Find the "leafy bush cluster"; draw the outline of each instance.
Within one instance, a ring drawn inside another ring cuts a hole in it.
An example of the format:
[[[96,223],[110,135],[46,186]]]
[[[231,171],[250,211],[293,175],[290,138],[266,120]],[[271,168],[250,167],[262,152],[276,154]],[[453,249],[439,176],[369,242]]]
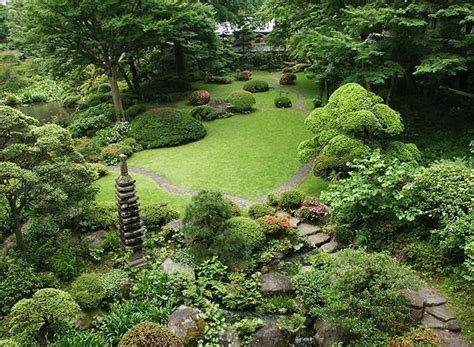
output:
[[[246,70],[245,70],[236,74],[236,77],[235,77],[237,81],[247,81],[251,79],[253,74],[252,71]]]
[[[198,90],[193,92],[189,98],[189,103],[192,105],[196,106],[203,105],[207,104],[210,100],[211,96],[209,92],[205,90]]]
[[[420,154],[416,145],[393,141],[393,137],[401,133],[404,128],[400,114],[384,104],[382,98],[366,90],[361,86],[355,83],[349,83],[337,89],[331,96],[327,104],[323,107],[315,109],[305,121],[306,126],[314,133],[314,137],[301,143],[299,147],[298,155],[301,161],[305,162],[314,158],[314,175],[326,177],[331,175],[344,173],[348,171],[347,163],[370,153],[376,149],[381,149],[383,154],[389,158],[396,158],[402,161],[413,162],[419,160]]]
[[[244,90],[252,93],[265,92],[269,90],[269,85],[267,82],[260,80],[251,80],[244,84],[243,88]]]
[[[107,127],[111,125],[114,115],[112,106],[108,104],[100,104],[87,109],[87,110],[75,114],[71,123],[68,127],[68,129],[73,137],[77,137],[86,136],[92,137],[99,130]]]
[[[292,107],[292,103],[290,99],[290,98],[284,96],[280,96],[276,98],[275,97],[274,103],[275,107],[280,108],[290,108]]]
[[[283,192],[280,196],[276,196],[276,195],[272,193],[267,196],[267,200],[270,205],[281,209],[287,212],[292,212],[300,208],[302,204],[305,197],[304,194],[297,190],[288,190],[290,191]]]
[[[286,72],[288,73],[283,73],[279,81],[280,85],[290,85],[294,84],[297,78],[297,76],[293,73],[289,72],[291,73]]]
[[[132,120],[138,116],[139,114],[144,113],[147,109],[146,105],[142,104],[136,104],[132,106],[125,110],[124,114],[126,119],[128,120]]]
[[[119,156],[124,153],[128,157],[135,152],[142,150],[142,146],[133,138],[129,137],[117,143],[112,143],[108,145],[101,150],[101,158],[106,164],[111,165],[116,165],[119,161]]]
[[[235,112],[242,113],[249,113],[252,109],[256,102],[256,100],[252,93],[245,91],[235,91],[228,96],[227,101],[230,105],[231,110]]]
[[[255,204],[250,207],[248,213],[251,218],[256,219],[269,215],[273,215],[275,211],[272,207],[266,204],[262,204],[258,203],[260,204]]]
[[[361,338],[366,338],[378,333],[398,334],[408,330],[413,320],[410,310],[410,304],[403,292],[406,288],[416,288],[417,282],[414,276],[405,268],[399,265],[387,255],[382,253],[369,254],[362,250],[347,249],[340,252],[333,258],[329,257],[326,261],[315,266],[310,272],[297,274],[294,279],[294,285],[298,297],[311,314],[321,316],[323,320],[332,326],[341,328]]]
[[[135,138],[139,144],[146,148],[155,148],[173,146],[190,142],[200,139],[206,135],[206,131],[204,127],[200,122],[188,115],[173,109],[161,109],[157,111],[149,111],[140,115],[132,121],[131,128],[129,133],[131,137]]]
[[[97,131],[94,138],[96,142],[99,146],[105,146],[109,144],[119,142],[124,139],[130,129],[130,124],[127,122],[116,122],[113,126],[101,129]]]
[[[171,208],[166,204],[151,204],[143,207],[141,213],[141,217],[144,225],[149,232],[155,232],[159,231],[162,227],[172,220],[179,218],[179,213]]]
[[[63,90],[55,81],[48,79],[44,79],[34,82],[33,84],[26,88],[18,94],[17,100],[19,103],[26,104],[38,102],[51,102],[60,100]]]

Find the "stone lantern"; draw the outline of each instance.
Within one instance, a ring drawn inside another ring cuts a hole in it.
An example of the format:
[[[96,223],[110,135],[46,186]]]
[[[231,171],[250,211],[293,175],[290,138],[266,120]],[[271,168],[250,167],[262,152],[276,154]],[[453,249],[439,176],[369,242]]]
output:
[[[144,230],[142,226],[139,210],[138,198],[136,194],[135,185],[135,181],[128,173],[127,161],[127,156],[123,154],[119,156],[120,162],[120,176],[115,180],[115,184],[120,236],[122,242],[126,249],[133,252],[127,262],[130,267],[144,266],[147,264],[142,251],[143,246]]]

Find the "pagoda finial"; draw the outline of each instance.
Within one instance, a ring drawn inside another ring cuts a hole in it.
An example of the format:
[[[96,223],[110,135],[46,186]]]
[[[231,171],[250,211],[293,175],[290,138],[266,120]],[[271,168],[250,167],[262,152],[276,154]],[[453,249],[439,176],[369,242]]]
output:
[[[120,163],[120,167],[121,175],[124,176],[128,175],[127,157],[125,154],[120,154],[119,157]]]

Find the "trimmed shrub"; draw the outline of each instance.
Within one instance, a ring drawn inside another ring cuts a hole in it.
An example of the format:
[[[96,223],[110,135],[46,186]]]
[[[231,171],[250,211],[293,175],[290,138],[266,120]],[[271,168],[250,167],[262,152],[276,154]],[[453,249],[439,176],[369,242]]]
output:
[[[179,145],[197,140],[202,138],[206,135],[206,131],[202,123],[193,118],[189,115],[173,109],[162,109],[158,111],[149,111],[140,115],[132,122],[131,129],[129,133],[131,137],[135,138],[144,148],[155,148]]]
[[[226,222],[223,231],[217,237],[212,247],[221,260],[225,264],[234,271],[245,269],[248,267],[256,251],[261,248],[265,239],[261,226],[255,221],[249,218],[243,217],[233,217]]]
[[[130,128],[130,124],[127,122],[116,122],[113,126],[98,130],[94,138],[99,146],[105,146],[109,144],[118,142],[122,140],[127,134]]]
[[[108,173],[108,168],[104,165],[100,163],[86,163],[85,166],[91,171],[92,171],[97,179],[106,176]]]
[[[247,81],[251,79],[253,74],[252,71],[246,70],[244,71],[242,71],[236,74],[236,77],[235,77],[237,81]]]
[[[250,217],[254,219],[257,219],[263,217],[267,215],[273,215],[274,213],[274,209],[270,206],[266,204],[255,204],[250,207],[248,212]]]
[[[106,164],[110,165],[114,165],[118,163],[119,161],[119,155],[122,154],[129,156],[134,152],[132,147],[129,146],[121,143],[112,143],[102,149],[101,154],[101,158]]]
[[[211,97],[209,92],[205,90],[197,90],[192,93],[189,99],[189,104],[196,106],[203,105],[207,104],[210,100],[210,96]]]
[[[284,96],[280,96],[276,98],[275,97],[274,103],[275,107],[280,108],[290,108],[292,107],[292,103],[290,99],[290,98]]]
[[[132,120],[138,116],[140,114],[146,111],[146,105],[142,104],[135,104],[137,105],[130,106],[125,112],[125,118],[128,120]]]
[[[165,225],[172,220],[179,218],[179,213],[171,208],[166,204],[154,204],[150,205],[146,205],[142,210],[141,215],[143,223],[148,231],[153,232],[157,232]]]
[[[279,200],[279,207],[286,211],[290,212],[295,210],[301,207],[302,204],[305,197],[304,194],[296,190],[289,190],[291,191],[284,192],[280,195]]]
[[[105,292],[104,298],[108,300],[114,300],[118,298],[122,295],[122,281],[127,278],[127,274],[124,270],[118,269],[114,269],[106,273],[100,275],[103,277],[101,278],[102,286]]]
[[[48,332],[52,333],[65,327],[72,327],[75,314],[79,311],[79,307],[70,294],[61,290],[51,288],[39,289],[30,299],[24,299],[15,304],[9,317],[10,333],[14,340],[21,342],[21,346],[29,346],[34,345],[41,340],[43,343],[46,337],[44,334]]]
[[[14,94],[8,94],[5,96],[4,103],[7,106],[14,106],[18,104],[18,99],[16,95]]]
[[[279,85],[292,85],[296,81],[297,77],[294,73],[283,73],[283,74],[280,79],[279,83],[281,84]]]
[[[252,93],[265,92],[269,90],[269,85],[267,82],[260,80],[251,80],[246,83],[243,87],[244,90]]]
[[[148,322],[143,322],[128,330],[119,342],[119,347],[144,347],[155,346],[178,347],[182,347],[183,344],[179,338],[168,328],[159,324]]]
[[[211,76],[207,78],[207,83],[216,84],[230,84],[233,82],[231,78],[226,76]]]
[[[120,144],[131,147],[134,152],[137,152],[142,150],[143,148],[135,139],[131,137],[127,137],[127,138],[121,141]]]
[[[101,278],[99,274],[95,273],[85,273],[80,276],[72,282],[69,292],[79,305],[83,309],[89,309],[93,308],[98,307],[101,302],[105,297],[107,293],[103,286]]]
[[[243,113],[249,113],[252,109],[256,102],[256,100],[253,94],[249,92],[245,91],[235,91],[228,96],[227,100],[230,104],[231,110],[236,112]]]
[[[84,136],[79,138],[74,139],[74,146],[79,153],[83,156],[86,161],[91,162],[96,162],[100,161],[100,148],[93,139]]]
[[[199,106],[195,108],[191,111],[191,116],[196,119],[202,121],[211,121],[217,119],[219,116],[215,110],[214,109],[214,108],[207,105],[202,105],[204,106]]]
[[[231,206],[228,200],[224,198],[222,194],[218,192],[206,191],[201,191],[198,195],[194,196],[186,209],[183,221],[183,232],[188,242],[193,244],[194,250],[205,253],[209,253],[209,248],[213,242],[216,236],[223,228],[226,221],[231,218]]]

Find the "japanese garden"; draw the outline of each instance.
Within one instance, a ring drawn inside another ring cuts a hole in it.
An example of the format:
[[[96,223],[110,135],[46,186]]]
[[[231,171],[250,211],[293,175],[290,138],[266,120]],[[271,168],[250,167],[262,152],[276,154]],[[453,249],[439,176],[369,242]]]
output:
[[[434,346],[463,347],[474,346],[474,6],[469,0],[416,1],[300,0],[8,0],[0,1],[0,347],[85,347],[224,346],[229,347]]]

